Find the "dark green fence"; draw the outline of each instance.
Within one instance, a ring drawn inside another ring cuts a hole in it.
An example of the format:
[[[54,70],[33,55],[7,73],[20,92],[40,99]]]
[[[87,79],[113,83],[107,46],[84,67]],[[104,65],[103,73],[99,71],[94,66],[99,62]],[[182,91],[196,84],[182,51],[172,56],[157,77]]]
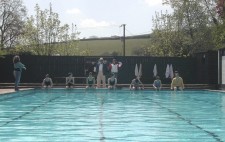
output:
[[[217,54],[214,52],[209,52],[205,53],[200,53],[193,57],[184,58],[166,57],[124,57],[120,56],[116,57],[117,61],[122,61],[123,65],[119,70],[118,78],[118,82],[122,84],[126,84],[130,83],[135,76],[134,70],[137,63],[138,65],[142,64],[142,79],[143,83],[150,84],[154,81],[153,72],[153,68],[156,63],[157,67],[157,71],[163,83],[170,83],[171,79],[165,78],[165,75],[167,64],[172,64],[174,71],[177,70],[184,79],[184,83],[189,84],[197,84],[201,83],[208,84],[217,84]],[[85,71],[91,62],[96,62],[100,57],[84,57],[80,56],[76,57],[72,56],[66,57],[68,56],[21,56],[21,62],[26,65],[27,69],[26,71],[23,71],[22,76],[21,82],[28,83],[37,83],[41,82],[47,73],[51,76],[54,82],[62,83],[66,81],[59,78],[67,76],[68,72],[72,72],[74,76],[79,77],[85,77],[86,73]],[[12,74],[13,70],[13,65],[12,60],[13,56],[5,56],[4,58],[0,58],[0,67],[1,65],[0,74],[0,83],[6,83],[15,82]],[[102,57],[109,62],[112,62],[113,57]],[[83,80],[77,80],[77,83],[84,83]]]

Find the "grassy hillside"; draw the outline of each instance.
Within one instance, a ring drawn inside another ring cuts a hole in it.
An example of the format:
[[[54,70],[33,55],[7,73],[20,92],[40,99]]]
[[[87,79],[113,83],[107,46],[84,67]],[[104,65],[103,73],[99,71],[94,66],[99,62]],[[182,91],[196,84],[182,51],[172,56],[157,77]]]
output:
[[[113,53],[113,52],[117,52],[120,54],[118,55],[123,55],[123,42],[119,39],[94,39],[92,40],[80,40],[79,43],[79,49],[86,49],[90,50],[92,55],[95,56],[106,56]],[[126,57],[127,56],[134,56],[133,53],[133,51],[138,49],[149,44],[149,38],[137,38],[135,39],[126,39],[125,50]]]

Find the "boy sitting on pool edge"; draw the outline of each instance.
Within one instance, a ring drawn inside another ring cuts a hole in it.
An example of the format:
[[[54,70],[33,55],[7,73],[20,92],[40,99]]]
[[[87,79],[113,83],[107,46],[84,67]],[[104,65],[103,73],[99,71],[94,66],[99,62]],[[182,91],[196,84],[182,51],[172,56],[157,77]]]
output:
[[[132,80],[131,84],[130,85],[130,90],[143,90],[144,89],[144,85],[143,84],[140,80],[139,76],[136,76],[136,78]]]
[[[155,79],[153,83],[153,87],[154,87],[156,91],[160,91],[162,86],[162,84],[159,76],[156,76],[156,81]]]
[[[92,72],[89,72],[89,75],[86,79],[86,85],[87,83],[86,89],[94,89],[95,87],[95,79],[92,75]]]
[[[184,85],[183,80],[179,75],[178,71],[175,71],[175,76],[172,81],[171,86],[171,90],[177,91],[176,90],[178,89],[182,91],[184,89]]]
[[[43,79],[42,86],[44,88],[52,88],[53,84],[53,82],[51,78],[50,79],[49,74],[46,74],[45,78]]]

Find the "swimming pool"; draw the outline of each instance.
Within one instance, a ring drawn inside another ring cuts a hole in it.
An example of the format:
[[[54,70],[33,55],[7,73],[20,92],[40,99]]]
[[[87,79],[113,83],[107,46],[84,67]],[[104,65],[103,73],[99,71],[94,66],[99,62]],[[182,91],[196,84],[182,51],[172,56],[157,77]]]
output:
[[[102,90],[89,90],[79,89],[67,90],[63,89],[41,90],[37,90],[22,91],[15,93],[0,96],[0,142],[21,141],[21,142],[42,141],[57,141],[62,142],[72,141],[85,142],[89,141],[98,142],[132,142],[163,142],[167,141],[174,142],[220,142],[225,141],[225,94],[223,93],[204,91],[189,91],[179,92],[163,91],[159,92],[151,91],[138,91],[120,90],[116,91]]]

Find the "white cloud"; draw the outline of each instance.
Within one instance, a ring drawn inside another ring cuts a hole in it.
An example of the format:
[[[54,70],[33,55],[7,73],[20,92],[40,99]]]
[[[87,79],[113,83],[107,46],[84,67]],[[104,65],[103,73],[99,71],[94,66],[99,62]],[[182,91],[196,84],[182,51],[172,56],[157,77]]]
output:
[[[146,4],[147,2],[148,6],[152,7],[155,6],[161,6],[162,4],[162,0],[144,0]]]
[[[81,22],[80,24],[81,28],[88,28],[103,27],[108,27],[112,25],[113,24],[105,21],[99,21],[99,22],[93,19],[86,19],[82,21]]]
[[[70,9],[65,12],[69,14],[73,14],[77,15],[81,13],[81,11],[79,9],[75,8],[74,9]]]

